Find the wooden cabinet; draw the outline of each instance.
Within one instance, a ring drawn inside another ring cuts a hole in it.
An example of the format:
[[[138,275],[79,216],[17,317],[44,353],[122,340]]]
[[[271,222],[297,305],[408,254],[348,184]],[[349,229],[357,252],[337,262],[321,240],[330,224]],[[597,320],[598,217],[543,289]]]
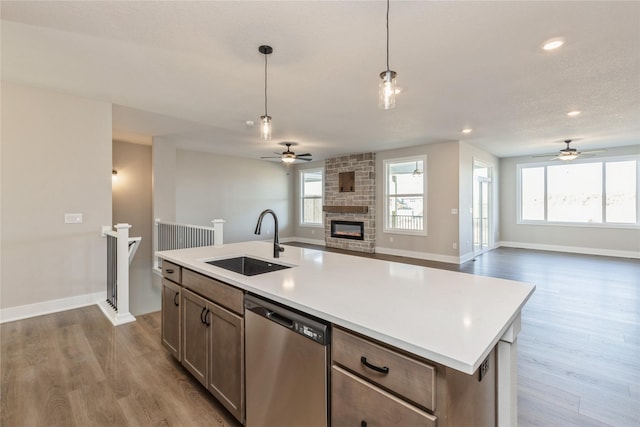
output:
[[[187,289],[183,289],[182,294],[183,320],[182,364],[188,371],[212,393],[240,422],[244,422],[244,318],[202,297]]]
[[[209,376],[208,389],[238,420],[243,421],[244,414],[244,319],[237,315],[215,304],[211,304],[210,321],[210,347],[211,353],[209,359]]]
[[[170,353],[174,357],[181,362],[181,327],[182,323],[181,314],[181,286],[168,280],[163,278],[162,281],[161,339],[164,346]]]
[[[389,427],[419,426],[436,427],[436,417],[418,408],[356,376],[334,365],[332,369],[332,426],[346,426]]]
[[[183,329],[182,334],[183,338],[182,347],[183,352],[182,357],[182,364],[205,388],[208,384],[209,327],[210,321],[210,317],[206,311],[211,309],[208,301],[194,293],[183,289],[182,296]]]
[[[161,306],[161,341],[163,345],[170,353],[174,357],[181,362],[182,354],[182,329],[181,290],[182,268],[178,265],[166,261],[162,261],[162,272],[163,276],[162,283]]]
[[[485,361],[486,370],[481,378],[478,372],[471,375],[428,361],[368,338],[334,326],[333,331],[331,380],[332,426],[395,426],[482,427],[496,425],[496,371],[490,367],[495,366],[495,350],[491,352]]]

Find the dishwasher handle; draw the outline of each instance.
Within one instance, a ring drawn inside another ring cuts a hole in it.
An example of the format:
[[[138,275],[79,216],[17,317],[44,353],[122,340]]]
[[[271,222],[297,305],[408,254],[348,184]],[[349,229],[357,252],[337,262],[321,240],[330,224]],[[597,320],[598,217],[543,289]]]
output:
[[[289,329],[292,329],[294,325],[294,320],[293,320],[282,315],[276,312],[267,310],[268,311],[267,316],[269,319]]]

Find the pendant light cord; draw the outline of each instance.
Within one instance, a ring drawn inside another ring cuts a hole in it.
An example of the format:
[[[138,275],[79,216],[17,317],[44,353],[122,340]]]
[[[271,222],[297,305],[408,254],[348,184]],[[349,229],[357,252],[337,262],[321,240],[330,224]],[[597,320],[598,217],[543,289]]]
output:
[[[386,22],[386,53],[387,59],[386,63],[388,72],[390,70],[389,63],[389,1],[391,0],[387,0]]]
[[[265,96],[265,116],[268,116],[267,107],[267,60],[268,54],[265,53]]]

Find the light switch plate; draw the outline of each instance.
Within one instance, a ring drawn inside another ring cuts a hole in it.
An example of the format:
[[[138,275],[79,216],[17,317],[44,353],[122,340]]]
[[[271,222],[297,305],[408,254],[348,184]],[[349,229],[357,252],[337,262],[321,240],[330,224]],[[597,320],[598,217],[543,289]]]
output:
[[[457,215],[458,213],[458,209],[456,208],[452,208],[451,210],[451,214],[453,215]]]
[[[83,223],[83,214],[81,213],[65,213],[65,223],[70,224],[79,224]]]

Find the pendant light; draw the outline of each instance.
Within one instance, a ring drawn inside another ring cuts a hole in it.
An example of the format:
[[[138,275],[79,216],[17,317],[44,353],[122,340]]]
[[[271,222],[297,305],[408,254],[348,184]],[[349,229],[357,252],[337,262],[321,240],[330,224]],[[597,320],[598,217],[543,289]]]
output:
[[[380,73],[379,92],[379,107],[383,109],[390,109],[395,107],[395,99],[397,91],[396,77],[397,73],[389,69],[389,0],[387,0],[386,25],[386,60],[387,70]]]
[[[272,47],[267,45],[262,45],[258,48],[260,53],[264,54],[265,60],[265,114],[260,117],[260,136],[262,140],[270,140],[271,138],[272,129],[271,118],[268,114],[267,105],[267,56],[273,52]]]

